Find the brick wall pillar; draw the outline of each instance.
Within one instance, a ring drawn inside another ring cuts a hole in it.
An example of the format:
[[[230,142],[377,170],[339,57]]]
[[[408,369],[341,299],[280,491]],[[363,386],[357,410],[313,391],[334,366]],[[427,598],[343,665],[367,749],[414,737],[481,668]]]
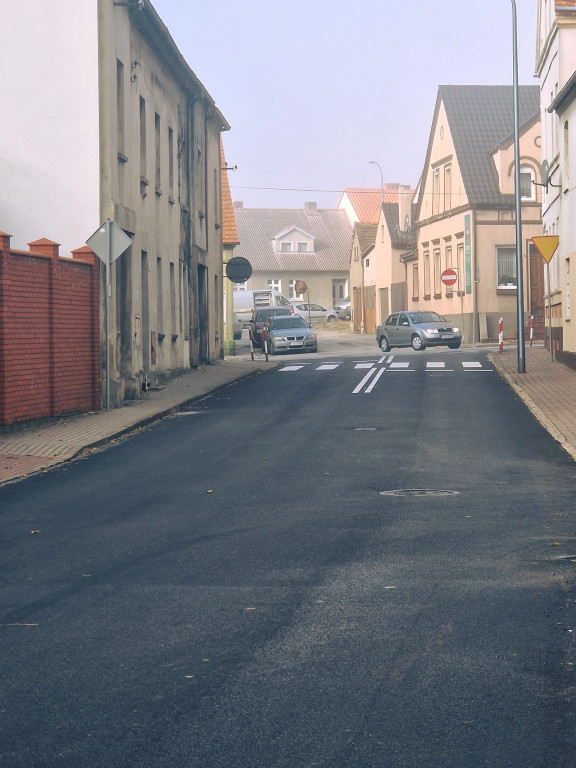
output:
[[[100,260],[87,245],[72,251],[73,259],[92,264],[90,283],[92,330],[90,342],[91,346],[92,374],[91,398],[93,410],[100,410],[102,406],[101,375],[100,322],[99,307],[100,285]]]
[[[56,415],[56,404],[58,383],[57,379],[59,367],[56,357],[57,312],[55,290],[58,283],[58,265],[60,244],[45,238],[28,243],[31,253],[42,255],[50,258],[49,282],[48,291],[49,321],[49,331],[50,345],[49,364],[50,368],[48,378],[50,390],[50,416]]]
[[[6,342],[5,338],[7,309],[6,304],[6,289],[8,264],[7,263],[10,253],[11,235],[4,232],[0,232],[0,425],[7,424],[6,381]]]

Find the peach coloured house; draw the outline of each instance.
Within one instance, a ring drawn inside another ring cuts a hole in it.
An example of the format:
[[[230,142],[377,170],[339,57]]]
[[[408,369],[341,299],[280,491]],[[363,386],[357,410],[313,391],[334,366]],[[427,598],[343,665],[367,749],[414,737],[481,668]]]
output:
[[[405,267],[406,296],[391,294],[390,311],[404,308],[433,310],[462,326],[465,343],[497,339],[499,318],[503,318],[505,335],[516,337],[516,245],[514,171],[514,130],[512,86],[448,85],[439,87],[423,173],[414,198],[415,216],[412,222],[415,238],[414,247],[399,258]],[[520,86],[519,94],[523,277],[525,289],[525,321],[533,314],[543,321],[543,261],[531,243],[531,238],[541,233],[540,186],[541,142],[538,86]],[[455,286],[443,284],[442,272],[449,267],[459,275]],[[386,276],[383,283],[377,282],[377,290],[392,286],[393,277]],[[376,321],[384,319],[381,311]]]

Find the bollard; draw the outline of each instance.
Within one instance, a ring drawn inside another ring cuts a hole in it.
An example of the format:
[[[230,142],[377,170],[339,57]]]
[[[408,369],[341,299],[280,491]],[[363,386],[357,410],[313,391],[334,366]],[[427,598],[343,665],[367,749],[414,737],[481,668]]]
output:
[[[251,358],[253,362],[254,360],[254,354],[253,339],[252,328],[249,328],[250,349],[251,353]]]
[[[262,339],[263,347],[265,354],[265,358],[268,363],[268,355],[267,336],[265,326],[262,330]]]
[[[503,320],[501,317],[499,320],[499,353],[502,353],[503,349]]]
[[[533,316],[531,316],[530,319],[530,329],[529,346],[532,347],[533,343]]]

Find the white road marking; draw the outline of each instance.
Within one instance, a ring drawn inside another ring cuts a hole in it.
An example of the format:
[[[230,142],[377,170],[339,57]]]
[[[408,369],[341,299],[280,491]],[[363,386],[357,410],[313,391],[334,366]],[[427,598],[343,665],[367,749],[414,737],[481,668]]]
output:
[[[377,374],[372,381],[365,391],[366,394],[371,393],[377,382],[381,376],[381,375],[387,370],[383,367],[379,369]]]
[[[482,363],[477,361],[474,361],[470,362],[462,362],[462,367],[466,369],[478,368],[482,368]]]
[[[364,362],[360,362],[355,364],[355,368],[358,369],[365,369],[372,368],[374,364],[373,362],[367,362],[369,363]]]
[[[390,365],[390,369],[396,370],[405,369],[403,370],[409,369],[410,363],[408,362],[392,362]]]
[[[279,369],[280,372],[288,371],[290,372],[299,370],[305,366],[303,365],[293,365],[289,366],[286,366],[282,368]]]
[[[317,367],[316,370],[333,370],[339,367],[340,363],[336,363],[334,364],[324,364]]]
[[[427,362],[426,367],[428,369],[444,369],[446,365],[445,362]]]
[[[377,369],[376,368],[372,368],[353,391],[353,395],[359,393],[373,375],[376,373]]]

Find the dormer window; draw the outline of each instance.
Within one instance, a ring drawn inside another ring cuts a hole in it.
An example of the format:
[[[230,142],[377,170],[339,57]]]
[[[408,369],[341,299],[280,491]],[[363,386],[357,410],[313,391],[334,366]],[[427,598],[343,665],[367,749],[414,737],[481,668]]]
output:
[[[298,245],[298,251],[299,253],[303,253],[308,252],[308,243],[306,242],[298,242],[297,247]]]
[[[292,243],[283,241],[280,244],[280,252],[283,253],[291,253],[292,251]]]
[[[314,245],[315,239],[313,235],[308,232],[303,230],[298,227],[292,226],[278,233],[273,240],[273,247],[276,253],[314,253],[315,249]]]

